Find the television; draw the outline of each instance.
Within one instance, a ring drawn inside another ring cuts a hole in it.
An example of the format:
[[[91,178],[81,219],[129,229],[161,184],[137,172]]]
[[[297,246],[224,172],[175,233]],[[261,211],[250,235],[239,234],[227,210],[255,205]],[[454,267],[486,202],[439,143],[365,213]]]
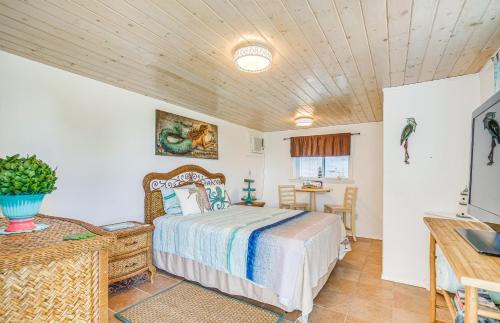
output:
[[[500,90],[472,113],[472,126],[469,187],[468,212],[471,216],[488,225],[495,231],[493,232],[464,229],[461,230],[457,229],[458,233],[465,239],[479,252],[492,255],[500,256],[500,234],[498,233],[500,225],[500,136],[493,136],[498,129],[492,119],[496,120],[496,124],[500,123]]]

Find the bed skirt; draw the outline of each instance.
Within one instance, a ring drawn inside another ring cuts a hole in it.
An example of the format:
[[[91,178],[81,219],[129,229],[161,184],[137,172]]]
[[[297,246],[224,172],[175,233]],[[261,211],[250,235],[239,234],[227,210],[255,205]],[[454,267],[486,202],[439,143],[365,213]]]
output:
[[[183,277],[188,280],[197,282],[206,287],[215,288],[227,294],[241,296],[278,307],[288,312],[299,310],[305,315],[309,314],[312,310],[313,306],[313,300],[322,288],[328,279],[338,259],[335,259],[328,267],[327,273],[320,277],[314,286],[303,279],[304,275],[300,275],[296,283],[295,293],[292,299],[285,305],[280,302],[279,296],[270,289],[258,286],[248,280],[213,269],[195,261],[157,250],[153,250],[153,258],[155,266],[165,271],[174,275]]]

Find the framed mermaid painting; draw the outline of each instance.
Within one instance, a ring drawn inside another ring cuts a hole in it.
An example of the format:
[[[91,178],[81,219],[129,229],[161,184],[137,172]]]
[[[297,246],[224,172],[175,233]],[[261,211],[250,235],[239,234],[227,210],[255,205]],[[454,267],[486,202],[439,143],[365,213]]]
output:
[[[218,129],[216,125],[211,124],[167,112],[156,110],[156,147],[155,151],[156,155],[186,157],[212,159],[218,159]]]

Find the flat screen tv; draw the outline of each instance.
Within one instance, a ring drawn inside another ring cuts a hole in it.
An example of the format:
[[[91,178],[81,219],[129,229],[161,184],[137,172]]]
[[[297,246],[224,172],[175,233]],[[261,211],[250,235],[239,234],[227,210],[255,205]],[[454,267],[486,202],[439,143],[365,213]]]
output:
[[[497,232],[500,224],[500,135],[495,135],[500,130],[496,127],[500,121],[500,92],[499,91],[473,112],[472,119],[472,139],[470,161],[470,175],[469,190],[468,213],[475,218],[491,226]],[[500,233],[474,230],[457,230],[477,251],[488,254],[496,255],[500,255]]]

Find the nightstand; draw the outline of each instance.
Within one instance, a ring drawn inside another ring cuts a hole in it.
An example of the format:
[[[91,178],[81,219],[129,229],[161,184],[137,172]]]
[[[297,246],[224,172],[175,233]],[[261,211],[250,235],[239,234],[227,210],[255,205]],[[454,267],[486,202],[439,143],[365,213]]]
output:
[[[116,236],[116,241],[111,245],[109,253],[109,264],[108,268],[109,272],[108,276],[109,284],[119,281],[127,279],[142,273],[148,271],[151,283],[156,270],[152,263],[152,234],[154,227],[153,225],[140,223],[135,221],[127,221],[127,223],[132,223],[136,225],[135,227],[106,231]],[[120,224],[114,224],[115,226]],[[107,226],[102,226],[102,228]]]
[[[240,205],[256,207],[263,207],[265,206],[265,202],[263,201],[254,201],[250,204],[245,203],[247,202],[240,202],[233,204],[236,205]]]

